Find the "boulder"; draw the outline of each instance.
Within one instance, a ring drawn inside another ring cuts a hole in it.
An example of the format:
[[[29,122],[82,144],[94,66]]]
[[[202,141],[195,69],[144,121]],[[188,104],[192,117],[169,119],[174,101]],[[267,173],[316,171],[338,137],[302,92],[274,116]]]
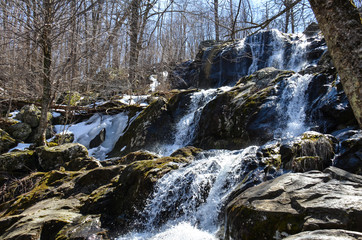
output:
[[[274,68],[267,68],[259,71],[249,76],[241,78],[235,87],[230,90],[219,95],[205,106],[201,115],[193,145],[205,149],[218,149],[222,148],[231,149],[239,149],[248,146],[257,144],[261,145],[274,138],[274,133],[279,124],[277,102],[280,92],[275,90],[275,85],[293,75],[293,72],[278,70]]]
[[[41,111],[33,104],[31,105],[25,105],[25,106],[21,108],[20,112],[16,115],[16,119],[20,120],[21,121],[30,125],[30,127],[34,128],[38,127],[40,120],[41,115]]]
[[[225,239],[271,239],[276,238],[282,234],[285,235],[295,234],[304,231],[310,231],[320,229],[342,229],[360,232],[362,231],[362,226],[359,221],[362,217],[362,178],[358,175],[354,175],[334,167],[329,167],[324,172],[316,171],[312,171],[305,173],[291,173],[285,174],[275,179],[262,183],[243,192],[236,197],[228,204],[226,212],[226,234]]]
[[[51,142],[53,142],[57,144],[73,143],[74,139],[74,134],[72,133],[66,133],[62,134],[56,134],[52,140]]]
[[[184,158],[189,158],[194,159],[197,154],[202,152],[203,151],[202,149],[191,146],[186,146],[186,147],[179,149],[174,152],[169,156],[173,157]]]
[[[117,157],[121,156],[130,152],[136,151],[147,146],[151,146],[155,143],[157,138],[157,142],[167,139],[170,134],[167,124],[171,122],[170,117],[167,112],[167,100],[163,98],[159,98],[153,102],[143,111],[139,115],[130,125],[125,133],[119,138],[112,151],[108,155],[108,157]]]
[[[13,126],[9,127],[9,132],[13,138],[14,138],[19,141],[25,141],[28,139],[32,132],[32,129],[30,125],[26,123],[23,122],[12,125]]]
[[[170,157],[157,158],[159,159],[138,161],[132,163],[125,168],[120,175],[114,190],[106,195],[106,200],[103,198],[101,202],[106,202],[108,206],[101,209],[105,216],[104,221],[115,228],[112,230],[123,233],[137,227],[136,223],[142,219],[141,211],[145,206],[147,198],[152,194],[155,185],[158,179],[159,179],[167,173],[179,167],[179,163],[188,163],[189,159]],[[91,211],[90,214],[95,214],[98,212]]]
[[[338,229],[330,229],[326,230],[319,230],[302,232],[298,234],[292,235],[282,239],[287,240],[324,240],[328,239],[349,240],[358,240],[362,239],[362,234],[361,232],[357,232]]]
[[[102,165],[95,159],[88,156],[88,152],[85,146],[78,143],[68,143],[62,145],[51,147],[44,146],[36,149],[36,151],[39,157],[39,163],[43,170],[48,171],[56,169],[59,169],[59,167],[64,167],[68,170],[79,170],[83,168],[94,168]]]
[[[350,172],[362,175],[362,130],[349,130],[335,136],[340,140],[340,152],[334,161],[334,166],[338,167]]]
[[[312,170],[318,170],[322,171],[326,168],[332,165],[332,161],[335,155],[337,147],[337,140],[331,135],[322,134],[317,132],[311,131],[303,133],[301,137],[293,141],[287,143],[280,146],[280,152],[282,164],[284,169],[289,170],[296,172],[304,172]]]
[[[159,145],[168,144],[173,141],[175,129],[175,123],[185,114],[188,109],[188,107],[191,103],[191,95],[198,90],[192,89],[190,90],[186,90],[178,91],[168,100],[162,97],[158,98],[139,114],[137,118],[130,124],[126,131],[118,140],[113,150],[108,155],[108,157],[120,157],[131,152],[133,152],[144,149],[157,152]]]
[[[342,85],[336,74],[336,70],[333,68],[329,68],[320,72],[314,72],[315,76],[309,85],[307,90],[308,94],[308,106],[305,110],[309,125],[313,126],[313,130],[323,133],[329,133],[349,127],[358,126],[357,121],[355,118],[347,97],[344,92]]]
[[[1,174],[5,174],[9,175],[20,176],[30,173],[32,171],[39,169],[39,166],[35,152],[31,150],[25,150],[23,151],[15,151],[7,153],[0,155],[0,170]]]
[[[12,138],[9,134],[0,128],[0,154],[7,152],[8,152],[8,150],[16,146],[16,140]]]
[[[100,212],[105,210],[98,207],[102,204],[93,200],[101,198],[107,192],[113,189],[115,183],[112,179],[120,174],[124,168],[119,166],[112,166],[104,168],[97,168],[92,170],[70,171],[52,171],[45,173],[33,173],[23,179],[15,180],[2,188],[5,198],[0,198],[0,232],[0,239],[7,239],[109,239],[107,236],[107,230],[101,226],[100,214],[94,215],[84,213],[80,210],[92,202],[92,209],[99,209]],[[97,198],[93,197],[97,192]]]
[[[308,25],[306,29],[305,29],[303,33],[308,37],[311,37],[319,33],[320,31],[318,24],[314,22],[312,22],[312,23]]]

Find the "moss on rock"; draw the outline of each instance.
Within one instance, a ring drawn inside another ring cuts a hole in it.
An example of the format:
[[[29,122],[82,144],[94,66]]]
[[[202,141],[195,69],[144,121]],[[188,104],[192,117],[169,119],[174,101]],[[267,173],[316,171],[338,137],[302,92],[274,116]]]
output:
[[[9,134],[0,128],[0,154],[7,152],[11,148],[16,146],[16,140],[12,138]]]

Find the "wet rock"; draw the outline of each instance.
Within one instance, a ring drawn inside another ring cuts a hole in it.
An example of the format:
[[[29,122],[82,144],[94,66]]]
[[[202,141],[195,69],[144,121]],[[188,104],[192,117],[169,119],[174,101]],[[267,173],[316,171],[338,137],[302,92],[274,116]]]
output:
[[[340,152],[334,161],[334,166],[338,167],[350,172],[362,175],[362,130],[351,130],[342,133],[336,136],[340,141]]]
[[[9,128],[9,132],[16,140],[21,141],[25,141],[28,139],[32,132],[32,129],[30,125],[26,123],[20,122],[22,123],[19,123],[15,124],[10,127]]]
[[[117,185],[113,191],[107,194],[107,201],[103,199],[103,202],[108,202],[108,207],[104,210],[105,216],[104,221],[112,225],[117,232],[124,232],[136,227],[134,220],[142,218],[140,214],[146,203],[146,200],[153,191],[156,181],[169,172],[179,167],[178,163],[185,163],[190,162],[184,158],[165,157],[152,160],[137,161],[127,166],[122,172],[117,182]]]
[[[97,147],[103,143],[105,139],[106,135],[106,130],[105,128],[101,130],[97,136],[96,136],[90,141],[89,148],[93,148]]]
[[[322,240],[328,239],[349,240],[357,240],[362,239],[362,234],[361,232],[357,232],[338,229],[330,229],[326,230],[320,230],[301,232],[301,233],[290,236],[282,239],[287,240]]]
[[[9,134],[0,128],[0,154],[7,152],[11,148],[16,146],[16,140],[12,138]]]
[[[59,167],[64,167],[68,170],[79,170],[83,168],[94,168],[102,165],[95,159],[88,156],[88,152],[85,146],[77,143],[69,143],[53,147],[45,147],[47,146],[37,148],[36,151],[39,157],[39,163],[42,168],[46,171],[54,170],[55,169],[59,169]]]
[[[328,133],[343,129],[347,127],[357,126],[357,121],[354,116],[354,115],[339,79],[336,79],[335,70],[329,69],[316,74],[308,87],[308,104],[306,110],[306,114],[309,120],[308,123],[312,126],[314,130],[324,133]]]
[[[227,221],[226,232],[226,239],[272,239],[281,235],[281,233],[294,234],[304,231],[309,231],[319,229],[343,229],[360,232],[362,231],[362,227],[360,223],[362,216],[362,181],[358,180],[360,176],[341,181],[338,179],[347,175],[353,175],[340,169],[336,172],[334,167],[329,167],[324,173],[319,171],[312,171],[305,173],[289,173],[251,188],[237,196],[232,202],[228,204],[226,214]]]
[[[189,158],[194,159],[197,154],[203,151],[202,150],[202,149],[191,146],[188,146],[177,150],[170,155],[172,157],[185,158]]]
[[[263,69],[249,76],[242,78],[235,87],[230,90],[219,95],[205,106],[201,116],[193,145],[205,149],[220,148],[233,149],[237,149],[256,144],[263,144],[274,138],[274,132],[277,127],[278,115],[276,99],[280,93],[275,90],[274,85],[290,77],[293,73],[289,71],[283,71],[272,68]]]

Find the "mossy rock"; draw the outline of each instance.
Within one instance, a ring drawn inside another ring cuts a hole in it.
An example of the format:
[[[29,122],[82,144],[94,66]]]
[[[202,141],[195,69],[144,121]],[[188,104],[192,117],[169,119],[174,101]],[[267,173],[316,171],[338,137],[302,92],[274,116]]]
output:
[[[177,150],[170,155],[172,157],[183,158],[190,159],[194,159],[196,155],[203,151],[202,149],[191,146],[188,146]]]
[[[0,117],[0,123],[1,129],[3,129],[5,131],[9,133],[9,127],[10,127],[15,124],[19,123],[19,121],[15,119],[11,118],[4,118]]]
[[[338,141],[332,136],[312,131],[309,131],[302,134],[301,138],[298,138],[288,144],[283,144],[280,149],[282,164],[284,169],[291,170],[297,172],[304,172],[312,170],[318,170],[322,171],[326,168],[332,165],[332,161],[335,155],[337,144]]]
[[[36,154],[34,151],[30,150],[25,150],[23,151],[15,151],[7,153],[0,155],[0,171],[3,173],[11,175],[20,176],[21,176],[30,172],[38,169],[39,167]]]
[[[105,212],[107,216],[105,220],[113,224],[118,231],[129,231],[133,225],[133,221],[140,218],[140,213],[146,204],[146,200],[150,195],[153,192],[156,181],[169,172],[178,168],[180,163],[187,163],[188,159],[182,158],[168,157],[158,158],[159,159],[138,161],[134,162],[126,167],[122,172],[117,182],[117,186],[115,188],[108,196],[108,207]]]
[[[9,127],[9,132],[13,138],[14,138],[19,141],[25,141],[28,139],[32,132],[32,129],[30,125],[26,123],[23,122],[12,125],[13,126]]]
[[[0,154],[7,152],[12,148],[16,146],[16,140],[12,138],[9,134],[2,129],[0,127]]]
[[[25,106],[21,108],[20,112],[16,115],[16,119],[28,124],[33,128],[39,127],[38,126],[40,122],[41,112],[41,110],[33,104],[31,105],[25,105]],[[52,118],[52,114],[48,112],[47,117],[48,119],[46,120],[50,121]]]
[[[74,139],[74,134],[72,133],[66,133],[64,134],[56,134],[52,141],[51,142],[57,143],[59,145],[67,143],[73,143]]]
[[[51,171],[47,173],[38,173],[31,178],[37,179],[35,185],[28,191],[18,196],[7,204],[1,207],[6,207],[6,211],[5,211],[4,216],[9,216],[19,214],[26,210],[28,208],[34,205],[38,202],[56,196],[62,196],[62,192],[56,192],[52,191],[64,183],[69,182],[81,173],[78,172]],[[39,181],[39,175],[41,178]],[[5,210],[5,209],[0,209],[1,210]]]
[[[91,164],[92,165],[88,167],[95,167],[100,166],[95,159],[89,157],[86,147],[78,143],[69,143],[53,147],[49,147],[45,146],[37,148],[36,151],[39,157],[39,163],[43,170],[48,171],[55,169],[59,169],[59,167],[64,167],[68,170],[79,170]]]

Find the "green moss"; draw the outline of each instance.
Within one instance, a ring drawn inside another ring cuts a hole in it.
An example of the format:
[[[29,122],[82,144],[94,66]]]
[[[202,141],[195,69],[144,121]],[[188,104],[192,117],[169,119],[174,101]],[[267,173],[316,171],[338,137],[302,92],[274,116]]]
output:
[[[74,106],[78,105],[78,104],[81,99],[81,95],[77,92],[68,92],[64,98],[64,103],[70,106]]]
[[[58,186],[67,181],[71,181],[75,177],[81,173],[77,172],[67,172],[55,171],[51,171],[46,173],[37,173],[42,177],[38,183],[34,186],[32,190],[17,197],[9,209],[5,212],[5,216],[9,216],[19,214],[26,209],[36,203],[46,198],[48,194],[51,194],[50,191],[54,186]]]
[[[276,78],[273,80],[272,80],[271,84],[274,85],[278,83],[286,78],[290,77],[294,74],[296,73],[293,71],[283,71],[283,72],[278,74]]]

